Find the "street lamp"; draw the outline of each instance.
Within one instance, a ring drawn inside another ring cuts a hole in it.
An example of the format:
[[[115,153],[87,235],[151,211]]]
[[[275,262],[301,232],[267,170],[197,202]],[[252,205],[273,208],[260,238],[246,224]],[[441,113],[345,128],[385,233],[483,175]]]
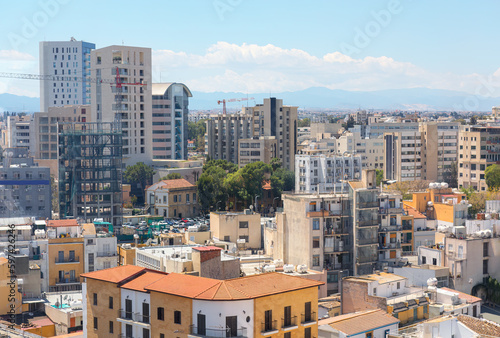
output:
[[[217,201],[216,206],[216,212],[218,209],[218,204],[222,201]]]
[[[253,200],[255,200],[254,205],[255,209],[254,207],[255,212],[257,212],[257,198],[261,196],[259,195],[255,195],[255,199]]]

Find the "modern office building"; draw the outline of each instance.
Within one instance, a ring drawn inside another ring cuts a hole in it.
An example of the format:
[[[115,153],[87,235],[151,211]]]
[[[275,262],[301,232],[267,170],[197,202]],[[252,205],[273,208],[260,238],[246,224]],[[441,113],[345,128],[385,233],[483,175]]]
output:
[[[329,155],[319,154],[321,155],[295,155],[295,190],[300,193],[324,193],[347,192],[347,182],[351,180],[358,180],[361,178],[362,164],[361,156],[338,156],[333,154]]]
[[[151,48],[145,48],[115,45],[91,51],[91,73],[93,78],[105,80],[114,80],[119,73],[119,81],[123,84],[120,90],[116,85],[103,84],[98,81],[91,83],[91,121],[96,122],[119,122],[121,126],[123,139],[123,162],[126,166],[141,162],[148,164],[152,163],[152,93],[151,70]]]
[[[60,78],[57,80],[45,80],[41,81],[40,90],[40,111],[47,112],[49,107],[55,106],[74,105],[81,105],[90,104],[90,83],[84,79],[90,76],[90,53],[95,48],[95,44],[81,41],[71,38],[71,41],[41,41],[39,44],[39,71],[40,75],[52,75]],[[78,77],[83,79],[76,81],[68,81],[67,77]]]
[[[188,110],[189,97],[192,97],[191,91],[184,84],[178,83],[154,83],[152,87],[152,152],[154,160],[168,159],[179,160],[187,160],[188,147],[188,120],[189,108]]]
[[[237,164],[239,160],[238,152],[240,139],[249,139],[253,137],[253,116],[249,116],[241,114],[229,114],[227,115],[213,115],[210,119],[206,121],[205,149],[205,153],[209,158],[214,160],[221,159]]]
[[[21,217],[27,216],[42,219],[50,218],[52,209],[51,198],[50,169],[45,167],[39,167],[34,161],[33,157],[28,156],[28,150],[25,148],[8,148],[4,150],[2,165],[0,168],[0,218]]]
[[[292,106],[283,106],[283,99],[277,99],[273,97],[264,100],[263,104],[258,104],[253,107],[243,107],[244,114],[253,117],[253,124],[252,128],[253,136],[274,136],[277,143],[277,157],[281,160],[283,167],[293,171],[295,170],[295,155],[297,152],[297,111],[298,107]]]
[[[500,159],[500,127],[496,127],[490,126],[486,127],[478,126],[463,126],[460,131],[459,136],[458,182],[458,186],[466,188],[472,187],[478,191],[484,191],[488,189],[485,179],[485,171],[487,167],[493,164],[497,164]]]
[[[81,218],[86,223],[90,223],[97,217],[116,226],[121,225],[122,211],[122,136],[121,129],[114,123],[81,123],[74,122],[60,124],[59,145],[59,196],[60,218]]]

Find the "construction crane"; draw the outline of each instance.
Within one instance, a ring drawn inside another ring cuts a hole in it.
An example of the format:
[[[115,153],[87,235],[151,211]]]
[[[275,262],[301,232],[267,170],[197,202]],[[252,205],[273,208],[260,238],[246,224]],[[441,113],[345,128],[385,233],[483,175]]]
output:
[[[249,98],[248,97],[244,98],[237,98],[231,99],[225,100],[227,99],[219,100],[216,102],[220,105],[222,102],[223,106],[223,114],[226,115],[226,102],[239,102],[244,101],[251,100],[255,99],[253,97]]]

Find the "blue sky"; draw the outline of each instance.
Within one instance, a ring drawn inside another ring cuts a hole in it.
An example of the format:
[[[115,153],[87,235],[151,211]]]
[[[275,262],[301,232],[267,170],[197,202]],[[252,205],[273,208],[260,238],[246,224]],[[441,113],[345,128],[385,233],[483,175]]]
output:
[[[38,42],[42,40],[68,40],[73,35],[76,39],[96,43],[97,48],[120,43],[153,48],[153,78],[158,82],[161,71],[163,80],[183,82],[196,91],[239,91],[256,92],[298,90],[314,86],[323,86],[334,89],[363,90],[422,87],[457,90],[475,93],[483,82],[500,83],[498,32],[498,17],[500,2],[494,0],[473,2],[412,0],[319,1],[243,0],[120,1],[118,7],[116,1],[39,0],[3,3],[0,15],[0,72],[25,72],[38,73]],[[0,93],[7,92],[37,96],[38,84],[0,78]],[[22,32],[27,22],[34,23],[37,18],[42,21],[29,36]]]

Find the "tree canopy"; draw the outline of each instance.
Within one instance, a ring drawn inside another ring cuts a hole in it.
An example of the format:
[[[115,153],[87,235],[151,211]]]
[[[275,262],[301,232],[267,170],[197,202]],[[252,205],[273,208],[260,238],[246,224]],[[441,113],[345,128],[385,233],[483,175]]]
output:
[[[298,127],[309,127],[311,122],[310,118],[305,118],[300,120],[299,120],[297,124]]]
[[[488,166],[485,171],[485,180],[489,190],[492,191],[497,191],[500,187],[500,166],[495,164]]]
[[[204,151],[205,140],[204,139],[206,131],[206,120],[200,120],[196,122],[194,122],[188,121],[188,138],[189,140],[193,140],[195,145],[196,151],[200,151],[198,152]]]
[[[181,179],[182,177],[183,176],[179,173],[171,172],[173,173],[169,173],[168,175],[161,178],[160,181],[165,180],[177,179]]]
[[[142,162],[137,163],[127,167],[124,173],[124,177],[126,181],[132,185],[135,185],[135,188],[139,188],[142,196],[142,200],[144,203],[145,191],[146,185],[151,184],[154,173],[155,173],[153,169]]]

